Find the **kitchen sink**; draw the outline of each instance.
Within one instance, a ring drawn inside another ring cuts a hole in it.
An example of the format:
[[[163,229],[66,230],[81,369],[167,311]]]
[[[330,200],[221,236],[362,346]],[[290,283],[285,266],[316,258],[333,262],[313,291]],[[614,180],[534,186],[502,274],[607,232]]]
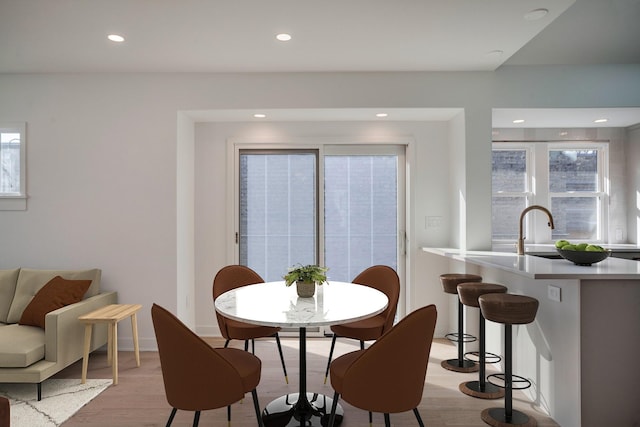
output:
[[[556,252],[527,252],[524,254],[528,255],[545,258],[550,259],[563,259],[561,255]]]

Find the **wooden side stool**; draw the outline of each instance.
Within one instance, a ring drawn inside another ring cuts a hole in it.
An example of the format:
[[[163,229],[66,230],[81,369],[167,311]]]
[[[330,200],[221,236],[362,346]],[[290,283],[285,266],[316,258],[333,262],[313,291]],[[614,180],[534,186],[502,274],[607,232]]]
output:
[[[460,384],[459,388],[461,392],[470,396],[485,399],[496,399],[504,396],[504,390],[486,381],[486,363],[498,363],[501,359],[499,356],[486,352],[485,327],[485,319],[480,309],[479,312],[479,348],[478,352],[470,352],[477,355],[478,359],[479,371],[478,381],[469,381]],[[461,283],[457,287],[459,298],[462,304],[471,307],[480,308],[478,298],[482,295],[493,293],[507,293],[507,287],[498,284],[478,282],[479,283]]]
[[[93,324],[108,323],[108,341],[107,345],[108,353],[108,363],[112,366],[113,382],[114,386],[118,384],[117,323],[126,318],[131,318],[132,328],[132,334],[136,363],[139,368],[140,362],[136,313],[143,307],[139,304],[111,304],[79,317],[79,321],[85,324],[84,350],[82,372],[82,383],[86,382],[89,354]]]
[[[526,379],[512,374],[512,324],[527,324],[534,321],[539,304],[537,299],[521,295],[492,293],[479,296],[479,303],[483,316],[488,320],[505,325],[504,363],[505,367],[505,374],[493,374],[488,377],[489,382],[493,378],[503,379],[505,391],[505,408],[489,408],[482,411],[481,417],[484,422],[495,427],[506,427],[510,426],[533,427],[537,426],[537,421],[522,412],[512,409],[512,389],[527,389],[532,384]],[[513,382],[526,384],[526,385],[514,387]]]
[[[479,369],[477,364],[473,361],[464,359],[464,342],[476,342],[476,337],[469,334],[465,334],[463,330],[464,322],[464,315],[463,306],[458,298],[458,332],[446,334],[445,337],[450,340],[457,343],[458,351],[458,357],[455,359],[449,359],[441,362],[441,366],[446,369],[457,372],[474,372]],[[458,292],[457,287],[460,283],[471,282],[482,282],[482,276],[471,274],[448,273],[440,275],[440,279],[445,293],[457,295]]]

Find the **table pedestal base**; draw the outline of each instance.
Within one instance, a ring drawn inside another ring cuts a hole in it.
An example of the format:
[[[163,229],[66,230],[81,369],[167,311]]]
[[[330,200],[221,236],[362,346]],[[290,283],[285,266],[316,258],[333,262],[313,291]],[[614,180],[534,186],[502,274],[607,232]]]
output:
[[[292,427],[296,426],[301,427],[324,427],[328,426],[333,399],[324,395],[315,393],[306,393],[306,399],[300,399],[299,393],[293,393],[281,397],[269,403],[263,411],[262,417],[264,422],[265,427],[284,427],[288,426]],[[340,425],[344,412],[342,407],[338,403],[334,425]]]

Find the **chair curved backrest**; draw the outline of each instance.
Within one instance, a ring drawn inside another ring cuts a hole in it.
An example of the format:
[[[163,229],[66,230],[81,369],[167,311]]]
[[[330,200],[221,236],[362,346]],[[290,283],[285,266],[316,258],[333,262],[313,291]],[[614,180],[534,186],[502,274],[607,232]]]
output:
[[[364,285],[374,288],[382,292],[388,297],[389,301],[387,308],[381,313],[385,319],[385,323],[382,332],[383,334],[392,328],[395,316],[400,292],[400,280],[395,270],[388,266],[384,265],[374,265],[364,270],[353,279],[353,283]]]
[[[214,278],[212,287],[213,299],[215,301],[217,297],[223,293],[236,288],[252,284],[264,283],[263,279],[260,275],[250,268],[242,265],[228,265],[219,270]],[[227,318],[216,312],[217,319],[221,333],[225,339],[230,339],[226,322]]]
[[[0,396],[0,427],[10,427],[10,405],[9,401],[6,397]]]
[[[157,304],[153,304],[151,312],[158,348],[167,401],[173,408],[185,410],[196,411],[219,408],[229,405],[242,399],[244,394],[241,376],[233,365],[220,355],[208,344],[188,328],[170,312]]]
[[[342,398],[354,406],[371,412],[396,413],[411,410],[418,406],[422,398],[428,362],[437,318],[437,311],[435,305],[430,305],[414,311],[403,319],[362,353],[346,370],[342,382]]]
[[[221,294],[230,290],[243,286],[260,283],[264,283],[264,279],[260,275],[250,268],[242,265],[227,265],[218,271],[213,281],[213,296],[214,300]]]

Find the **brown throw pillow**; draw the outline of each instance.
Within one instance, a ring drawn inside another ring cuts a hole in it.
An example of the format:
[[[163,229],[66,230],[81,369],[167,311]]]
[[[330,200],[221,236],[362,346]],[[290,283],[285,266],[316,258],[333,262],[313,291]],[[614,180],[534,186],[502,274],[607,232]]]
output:
[[[26,307],[18,324],[25,325],[37,326],[44,329],[45,325],[45,315],[50,312],[57,309],[80,301],[91,284],[92,280],[69,280],[56,276],[41,288]]]

